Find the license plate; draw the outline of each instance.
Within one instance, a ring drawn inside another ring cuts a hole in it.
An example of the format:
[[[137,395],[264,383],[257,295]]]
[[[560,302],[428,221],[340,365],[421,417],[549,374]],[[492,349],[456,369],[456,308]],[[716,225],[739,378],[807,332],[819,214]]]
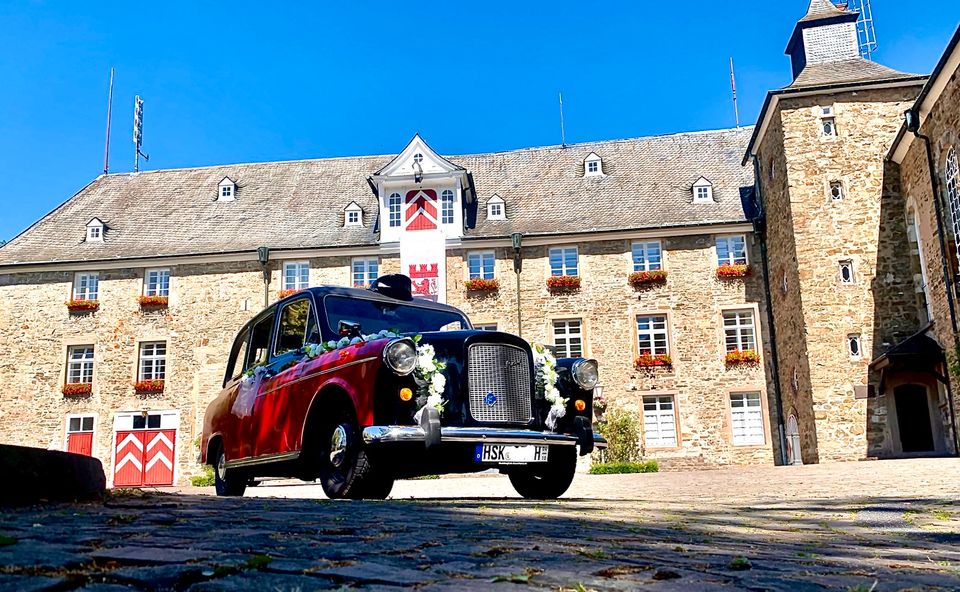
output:
[[[543,445],[513,445],[491,444],[477,444],[475,451],[475,463],[543,463],[548,461],[549,446]]]

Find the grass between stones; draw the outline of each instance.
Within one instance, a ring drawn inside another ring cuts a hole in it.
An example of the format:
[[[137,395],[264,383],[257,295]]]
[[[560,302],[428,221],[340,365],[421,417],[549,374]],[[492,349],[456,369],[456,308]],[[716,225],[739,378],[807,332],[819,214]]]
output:
[[[596,475],[621,474],[654,473],[659,471],[659,463],[655,460],[649,460],[644,462],[622,462],[595,464],[590,467],[590,474]]]

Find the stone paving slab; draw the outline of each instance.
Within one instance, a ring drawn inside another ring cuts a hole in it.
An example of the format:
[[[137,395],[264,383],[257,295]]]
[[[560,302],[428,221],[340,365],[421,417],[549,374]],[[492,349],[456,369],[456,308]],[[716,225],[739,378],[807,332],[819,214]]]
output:
[[[516,499],[504,478],[494,477],[410,481],[398,484],[395,499],[379,502],[311,500],[315,487],[267,483],[250,491],[261,498],[215,498],[197,491],[117,493],[103,503],[41,506],[0,511],[0,590],[274,591],[341,590],[381,591],[416,590],[689,591],[773,590],[777,591],[960,590],[960,459],[930,459],[782,468],[754,467],[709,472],[611,476],[578,475],[567,498],[548,503]]]

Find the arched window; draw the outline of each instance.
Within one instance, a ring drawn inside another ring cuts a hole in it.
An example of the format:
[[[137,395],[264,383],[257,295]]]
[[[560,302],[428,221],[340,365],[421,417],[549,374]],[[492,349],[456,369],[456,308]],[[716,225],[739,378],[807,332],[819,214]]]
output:
[[[454,192],[448,189],[444,189],[441,194],[442,215],[441,224],[450,224],[454,223]]]
[[[947,155],[945,176],[946,180],[947,195],[951,218],[951,240],[954,251],[960,256],[958,237],[960,237],[960,169],[955,149],[951,147]],[[956,263],[954,263],[954,273],[956,273]]]
[[[388,209],[389,227],[401,227],[401,197],[399,193],[392,193],[388,199]]]

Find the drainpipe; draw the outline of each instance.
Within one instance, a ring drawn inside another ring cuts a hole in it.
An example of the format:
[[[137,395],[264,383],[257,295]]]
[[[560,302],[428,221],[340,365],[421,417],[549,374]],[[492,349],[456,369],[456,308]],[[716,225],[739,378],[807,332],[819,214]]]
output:
[[[264,246],[257,248],[258,260],[262,267],[263,271],[264,297],[264,308],[270,305],[269,290],[270,279],[269,260],[269,248]]]
[[[757,217],[753,222],[754,228],[754,234],[760,243],[763,274],[764,295],[766,302],[768,332],[770,336],[770,343],[776,412],[777,427],[780,446],[780,461],[782,465],[787,465],[791,462],[787,457],[785,434],[785,423],[783,411],[782,395],[779,360],[770,283],[770,275],[766,234],[766,218],[760,186],[761,173],[759,161],[755,155],[751,155],[754,165],[755,187],[755,201],[759,209]]]
[[[905,117],[907,129],[924,142],[928,164],[935,211],[945,290],[947,298],[954,344],[954,355],[960,354],[960,337],[958,337],[958,325],[953,292],[954,286],[951,276],[945,237],[945,227],[943,217],[942,195],[933,154],[931,139],[926,135],[919,133],[920,119],[916,111],[911,109],[905,113]],[[953,433],[953,442],[955,449],[955,454],[960,455],[960,443],[958,437],[953,395],[951,387],[948,367],[946,374],[947,378],[947,391],[951,425]]]
[[[522,256],[521,251],[523,234],[518,232],[512,234],[511,238],[514,255],[514,268],[516,279],[517,301],[517,318],[518,324],[517,335],[522,337],[521,288],[520,275],[522,271]]]

